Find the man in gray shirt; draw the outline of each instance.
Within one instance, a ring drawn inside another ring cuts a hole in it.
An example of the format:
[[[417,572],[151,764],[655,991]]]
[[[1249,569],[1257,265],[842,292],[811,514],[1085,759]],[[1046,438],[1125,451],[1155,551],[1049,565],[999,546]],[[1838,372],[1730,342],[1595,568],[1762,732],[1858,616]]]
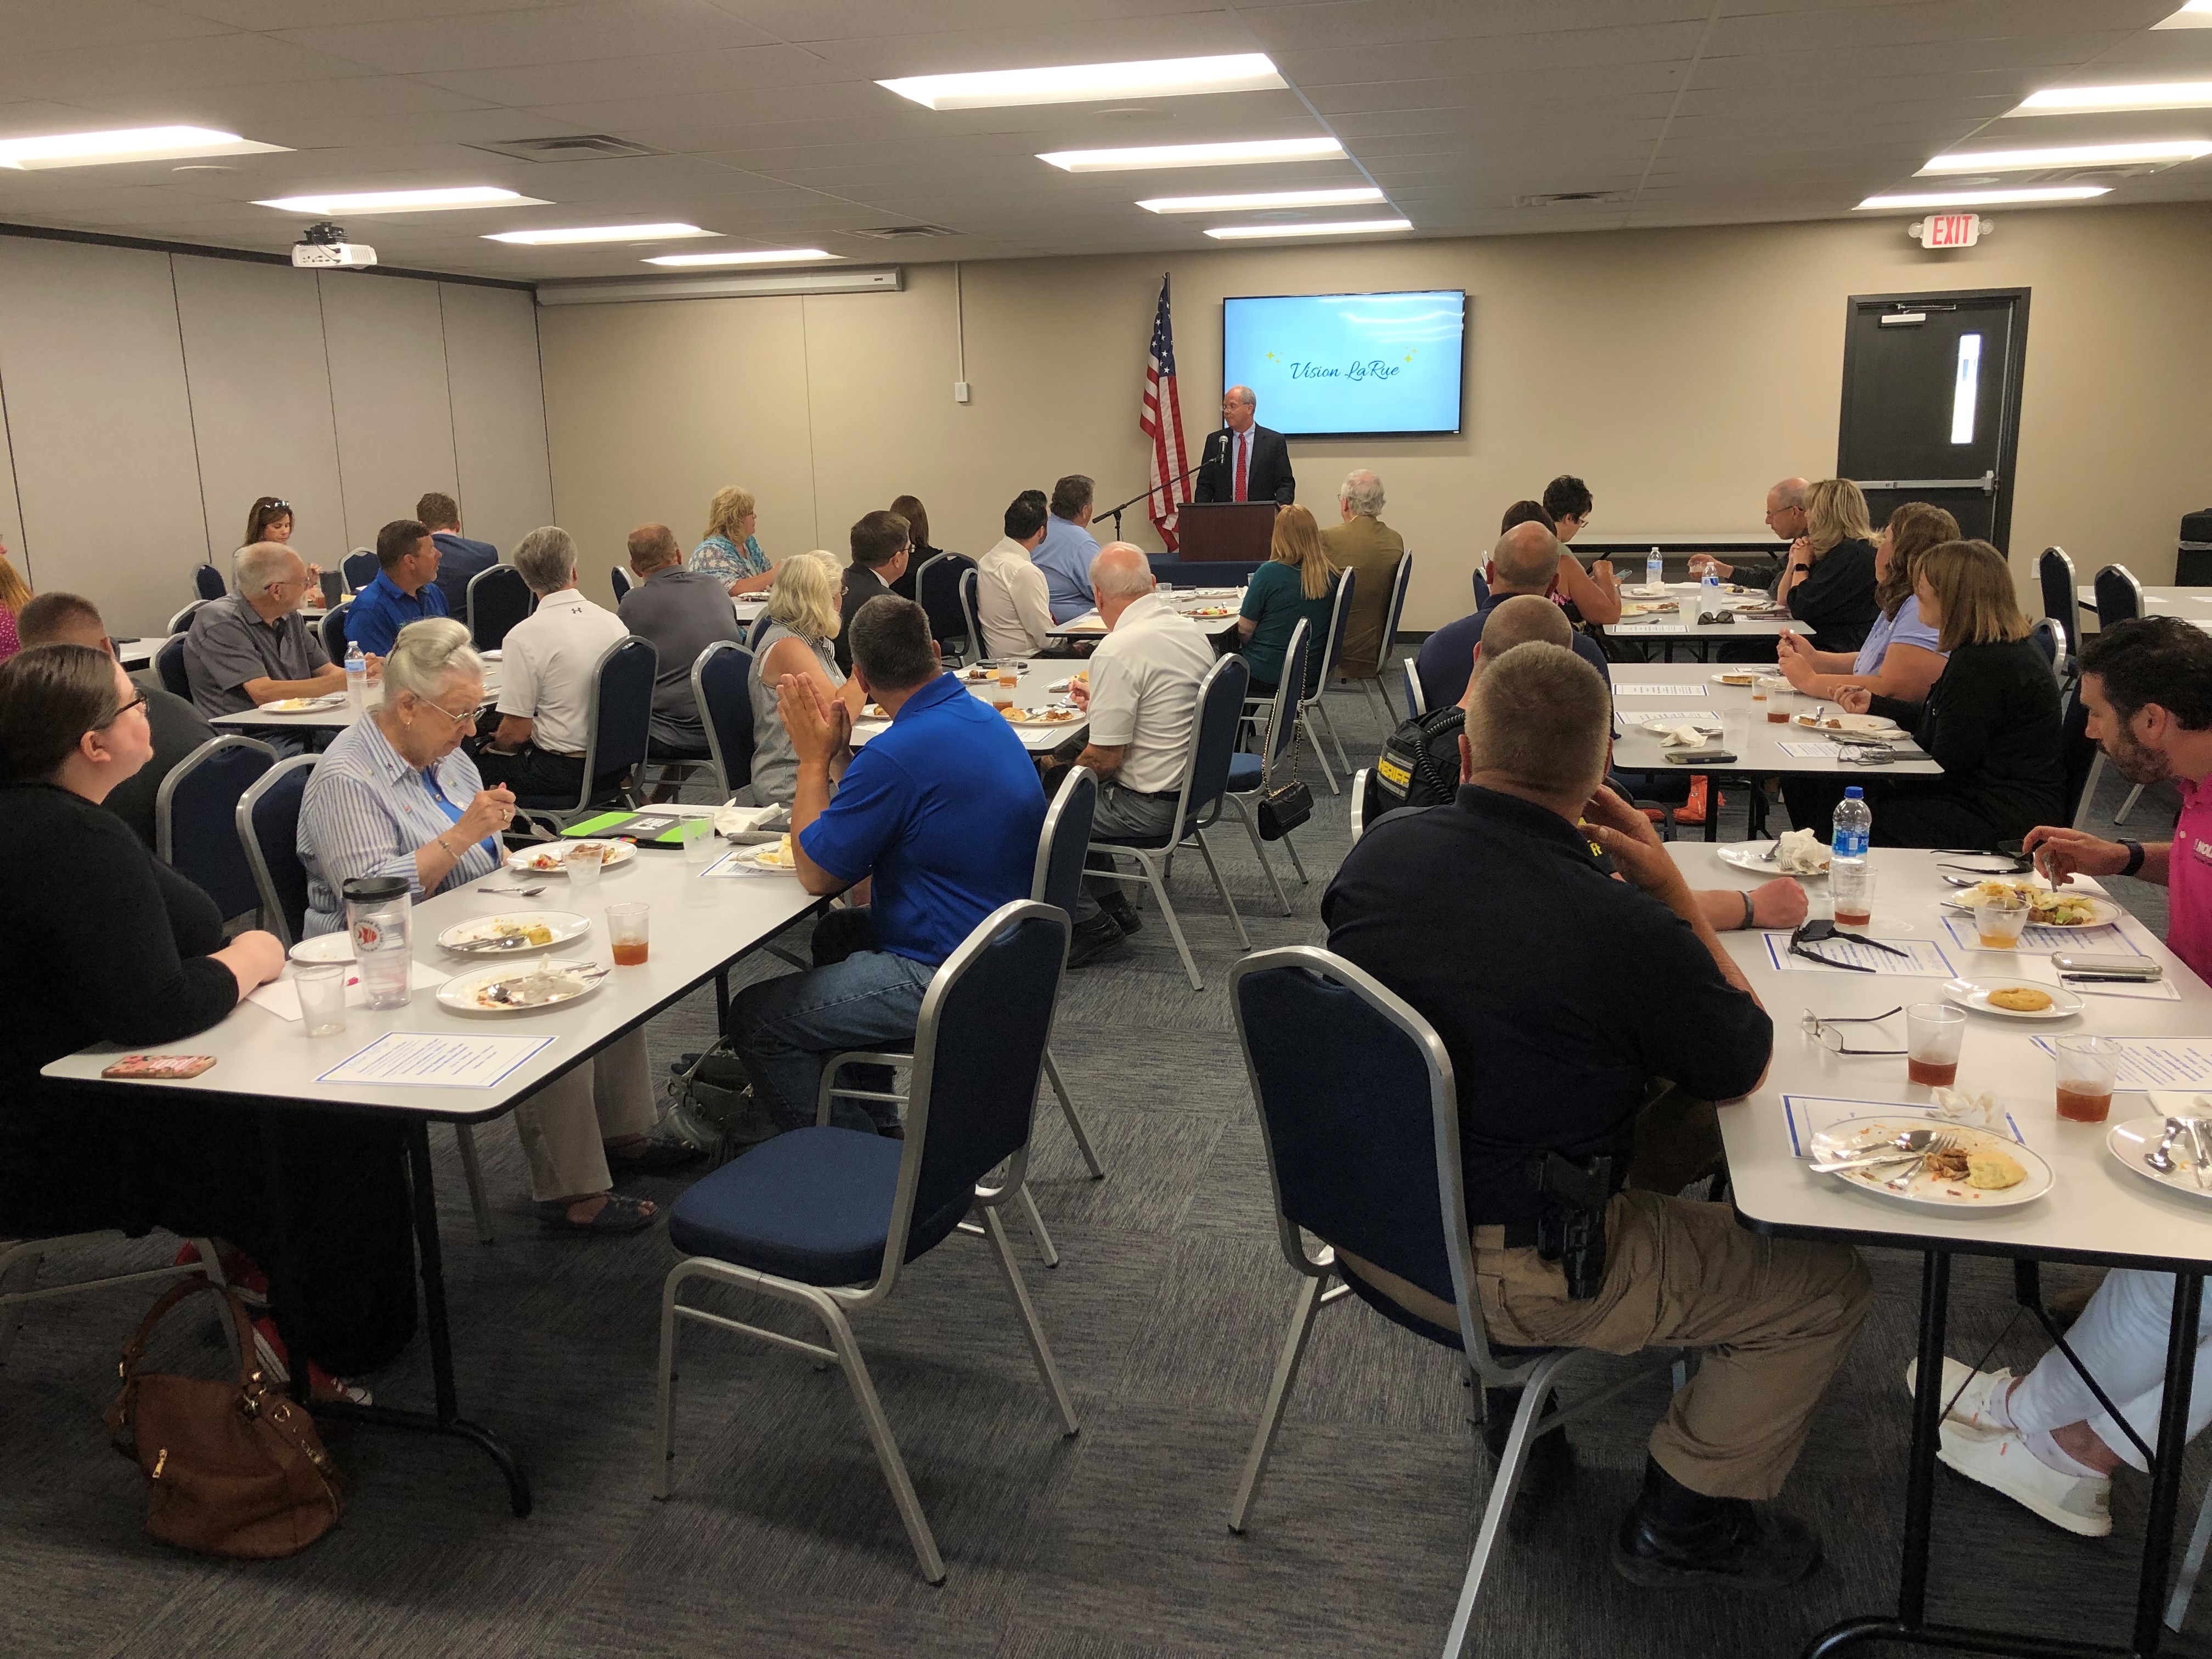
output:
[[[744,642],[744,635],[721,578],[684,568],[682,550],[668,526],[654,523],[638,526],[628,538],[629,562],[637,583],[620,602],[617,613],[628,631],[653,645],[659,662],[650,732],[653,759],[705,758],[709,750],[690,680],[692,665],[707,647],[718,641]]]
[[[282,544],[258,543],[243,550],[238,561],[240,592],[201,605],[192,617],[182,653],[194,704],[206,718],[246,711],[278,699],[322,695],[344,690],[343,668],[331,662],[319,640],[297,613],[310,591],[320,591],[315,575],[292,549]]]

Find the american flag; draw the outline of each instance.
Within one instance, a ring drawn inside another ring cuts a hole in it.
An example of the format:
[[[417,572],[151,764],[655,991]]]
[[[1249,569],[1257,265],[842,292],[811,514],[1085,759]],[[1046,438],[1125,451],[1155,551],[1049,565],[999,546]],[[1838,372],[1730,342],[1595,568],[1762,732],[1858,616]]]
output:
[[[1151,341],[1139,422],[1140,429],[1152,441],[1147,512],[1167,552],[1178,550],[1176,505],[1179,476],[1186,471],[1187,462],[1176,384],[1170,319],[1169,278],[1164,275]]]

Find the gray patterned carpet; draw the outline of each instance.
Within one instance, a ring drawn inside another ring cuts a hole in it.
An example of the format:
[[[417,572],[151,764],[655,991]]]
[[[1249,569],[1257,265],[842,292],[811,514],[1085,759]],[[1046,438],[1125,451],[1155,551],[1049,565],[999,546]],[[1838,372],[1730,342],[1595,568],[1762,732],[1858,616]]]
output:
[[[1118,957],[1073,976],[1055,1046],[1110,1173],[1092,1183],[1054,1110],[1042,1109],[1034,1188],[1066,1260],[1044,1272],[1017,1227],[1029,1282],[1084,1419],[1079,1439],[1060,1438],[983,1245],[956,1237],[916,1266],[890,1305],[858,1330],[950,1570],[942,1589],[923,1585],[838,1375],[713,1333],[689,1338],[674,1500],[649,1497],[657,1292],[672,1254],[659,1234],[590,1244],[538,1236],[512,1131],[480,1134],[501,1237],[477,1246],[447,1137],[435,1134],[464,1407],[522,1448],[537,1486],[538,1513],[514,1521],[488,1464],[465,1445],[372,1431],[336,1443],[352,1490],[343,1528],[294,1561],[239,1566],[175,1554],[143,1536],[139,1475],[106,1449],[97,1416],[112,1392],[116,1350],[149,1298],[131,1291],[39,1305],[0,1376],[0,1654],[27,1656],[594,1656],[690,1654],[989,1659],[1180,1659],[1436,1652],[1451,1612],[1489,1473],[1450,1358],[1349,1302],[1324,1311],[1249,1534],[1232,1537],[1224,1518],[1296,1286],[1279,1253],[1223,980],[1237,941],[1194,861],[1176,884],[1208,989],[1192,994],[1156,917]],[[1790,1654],[1835,1619],[1881,1607],[1893,1589],[1905,1446],[1901,1370],[1913,1345],[1917,1261],[1878,1253],[1879,1302],[1784,1499],[1824,1534],[1828,1562],[1808,1585],[1772,1601],[1636,1592],[1604,1566],[1605,1536],[1632,1494],[1664,1385],[1658,1379],[1576,1427],[1571,1480],[1523,1494],[1476,1620],[1473,1652],[1509,1658]],[[2147,1488],[2124,1477],[2112,1540],[2085,1543],[1939,1471],[1938,1613],[2003,1616],[2025,1629],[2119,1638],[2130,1607]],[[1248,848],[1219,842],[1255,945],[1317,940],[1321,884],[1346,844],[1346,809],[1307,760],[1320,808],[1299,840],[1315,884],[1294,890],[1295,915],[1273,915]],[[1954,1352],[1978,1352],[2010,1318],[2008,1269],[1966,1263],[1955,1279]],[[699,1046],[713,1025],[710,994],[654,1024],[656,1057]],[[373,1382],[387,1403],[428,1403],[420,1347]],[[71,1252],[57,1277],[166,1255],[150,1241]],[[1357,764],[1380,735],[1353,696],[1333,698]],[[2163,891],[2123,883],[2138,914],[2163,927]],[[2154,835],[2173,807],[2149,799],[2131,822]],[[2041,1345],[2017,1327],[1998,1351],[2022,1361]],[[181,1358],[213,1367],[211,1350],[185,1340]],[[2191,1468],[2185,1521],[2203,1486]]]

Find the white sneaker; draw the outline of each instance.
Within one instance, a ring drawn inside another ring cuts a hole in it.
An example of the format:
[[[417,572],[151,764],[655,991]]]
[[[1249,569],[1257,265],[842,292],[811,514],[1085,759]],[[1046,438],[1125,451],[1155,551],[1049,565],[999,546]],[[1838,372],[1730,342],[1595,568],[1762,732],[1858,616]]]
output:
[[[1962,1362],[1945,1357],[1942,1389],[1948,1419],[1985,1433],[2002,1433],[2009,1428],[2009,1421],[1999,1421],[1989,1415],[1988,1402],[1993,1393],[2001,1394],[2010,1388],[2014,1379],[2008,1368],[1990,1371],[1973,1371]],[[1907,1364],[1905,1383],[1909,1395],[1917,1392],[1917,1358]]]
[[[2084,1537],[2104,1537],[2111,1533],[2109,1477],[2072,1477],[2037,1460],[2017,1431],[1982,1431],[1945,1419],[1939,1426],[1939,1461],[1962,1474],[2005,1495],[2057,1527]]]

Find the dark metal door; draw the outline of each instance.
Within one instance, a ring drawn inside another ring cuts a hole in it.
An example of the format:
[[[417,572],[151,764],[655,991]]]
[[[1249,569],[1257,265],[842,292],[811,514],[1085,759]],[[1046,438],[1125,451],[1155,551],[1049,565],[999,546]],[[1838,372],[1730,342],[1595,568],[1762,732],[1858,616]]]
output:
[[[2008,546],[2029,291],[2014,289],[1852,297],[1848,319],[1838,474],[1857,480],[1866,494],[1876,529],[1905,501],[1923,501],[1952,512],[1965,535]]]

